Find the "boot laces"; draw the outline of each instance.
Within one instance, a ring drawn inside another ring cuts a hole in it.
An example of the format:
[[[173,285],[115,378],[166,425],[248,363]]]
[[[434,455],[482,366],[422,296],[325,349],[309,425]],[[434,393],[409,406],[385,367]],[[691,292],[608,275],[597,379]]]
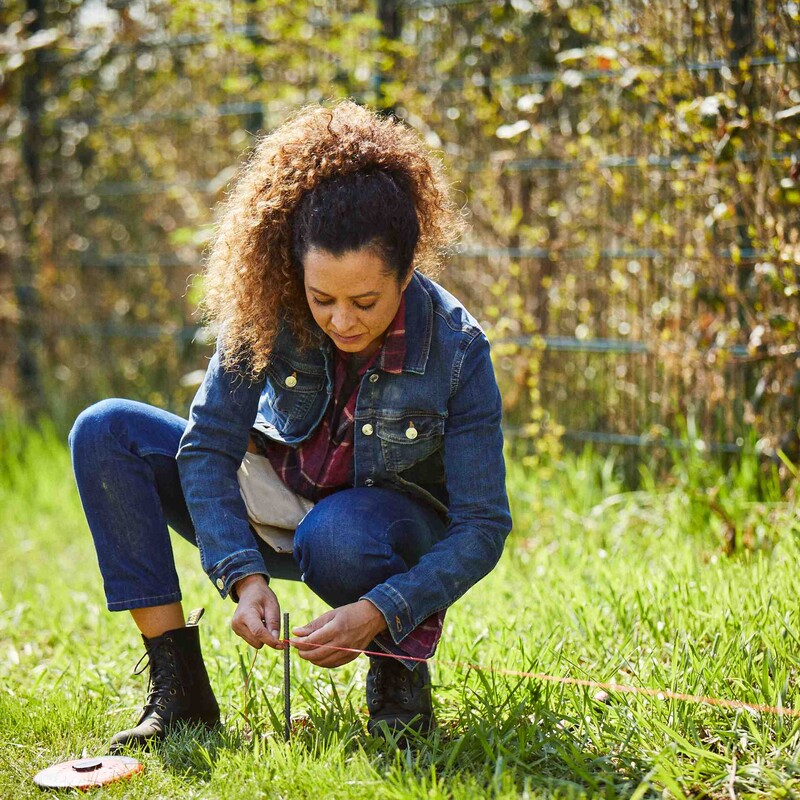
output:
[[[140,675],[149,665],[150,669],[147,698],[144,707],[142,717],[147,716],[151,711],[163,709],[166,705],[169,697],[176,695],[180,686],[176,666],[177,654],[168,640],[161,640],[145,652],[135,666],[133,674]]]
[[[399,703],[406,706],[410,701],[411,688],[410,675],[409,671],[400,663],[391,662],[387,659],[376,659],[374,670],[376,696],[373,700],[373,706]]]

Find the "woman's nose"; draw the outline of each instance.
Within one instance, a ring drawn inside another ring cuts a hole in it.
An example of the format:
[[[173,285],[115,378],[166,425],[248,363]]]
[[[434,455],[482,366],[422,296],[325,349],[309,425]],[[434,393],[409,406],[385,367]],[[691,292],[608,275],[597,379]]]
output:
[[[335,332],[346,336],[348,332],[353,326],[354,321],[352,316],[346,309],[334,309],[331,318],[331,325]]]

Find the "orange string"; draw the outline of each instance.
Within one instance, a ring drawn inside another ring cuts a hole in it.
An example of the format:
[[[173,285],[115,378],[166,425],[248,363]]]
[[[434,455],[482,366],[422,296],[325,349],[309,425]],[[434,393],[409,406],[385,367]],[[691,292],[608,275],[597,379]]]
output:
[[[490,667],[464,662],[453,662],[437,660],[439,664],[457,669],[468,669],[515,677],[531,678],[549,682],[601,689],[612,692],[626,693],[652,697],[660,700],[669,699],[736,709],[744,709],[764,713],[800,717],[800,709],[794,709],[720,698],[676,692],[666,689],[654,689],[610,682],[603,682],[569,677],[555,676],[544,673],[513,670],[496,667]],[[342,647],[328,644],[314,643],[304,641],[304,645],[378,657],[425,663],[427,659]],[[293,644],[292,640],[282,639],[285,643]]]

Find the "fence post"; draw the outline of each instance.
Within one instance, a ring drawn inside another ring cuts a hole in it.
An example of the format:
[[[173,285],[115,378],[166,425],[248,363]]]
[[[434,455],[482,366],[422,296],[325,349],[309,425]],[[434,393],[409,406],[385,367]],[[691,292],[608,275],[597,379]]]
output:
[[[751,0],[731,0],[732,20],[729,46],[731,71],[739,78],[736,88],[738,102],[751,108],[751,87],[746,88],[742,85],[739,61],[746,56],[752,43],[752,21]],[[741,202],[737,201],[735,206],[736,214],[736,228],[739,248],[745,252],[752,250],[752,241],[749,235],[746,214]],[[748,280],[750,272],[741,263],[737,265],[738,287],[742,297],[746,296]],[[743,330],[747,329],[747,321],[740,303],[738,317]]]
[[[28,198],[21,192],[19,221],[23,246],[19,257],[14,264],[14,288],[19,314],[17,333],[17,369],[19,384],[19,398],[26,416],[32,420],[44,406],[40,364],[42,337],[40,325],[40,302],[38,282],[38,260],[37,221],[41,207],[40,189],[42,181],[41,155],[42,147],[41,114],[43,106],[41,83],[43,64],[42,49],[38,48],[30,55],[22,82],[21,105],[27,124],[25,134],[22,138],[22,164],[28,178],[29,187]],[[26,0],[27,32],[30,37],[44,28],[44,0]]]
[[[246,19],[246,26],[247,38],[256,46],[263,45],[263,38],[256,31],[258,16],[255,7],[257,0],[247,0],[248,8]],[[262,133],[264,125],[263,104],[260,110],[247,114],[243,120],[243,128],[254,137]],[[255,55],[249,62],[247,66],[247,73],[255,77],[259,84],[261,81],[261,72],[258,61],[258,55]],[[262,96],[259,91],[259,98]]]
[[[400,0],[378,0],[377,13],[381,28],[381,37],[390,40],[396,40],[400,38],[402,31],[402,19],[400,9]],[[384,89],[384,85],[389,77],[381,67],[377,67],[373,77],[373,86],[376,106],[385,114],[395,114],[395,104],[387,102]]]
[[[732,10],[733,14],[731,32],[731,57],[736,61],[746,55],[753,43],[753,17],[751,5],[751,0],[732,0]]]
[[[740,68],[740,60],[747,56],[753,43],[753,12],[751,0],[731,0],[732,19],[730,33],[729,52],[730,67],[733,74],[737,76],[736,91],[738,104],[746,106],[748,110],[748,118],[752,120],[753,100],[752,72],[745,77]],[[737,243],[741,252],[752,252],[752,239],[749,232],[747,213],[740,199],[735,201]],[[753,269],[752,259],[748,257],[736,265],[738,282],[739,296],[749,303],[749,282]],[[742,369],[742,384],[743,394],[749,398],[754,397],[759,369],[753,365],[744,365]],[[741,299],[738,304],[738,315],[741,331],[747,333],[750,327]],[[748,168],[757,172],[758,164],[754,163]]]

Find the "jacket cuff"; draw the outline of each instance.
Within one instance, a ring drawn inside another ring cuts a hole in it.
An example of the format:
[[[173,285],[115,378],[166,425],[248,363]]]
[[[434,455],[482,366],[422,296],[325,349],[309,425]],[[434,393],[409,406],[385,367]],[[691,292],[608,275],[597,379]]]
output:
[[[235,583],[245,577],[255,574],[263,574],[269,582],[269,574],[267,570],[261,553],[256,549],[246,549],[235,552],[216,564],[207,572],[208,576],[217,589],[223,599],[230,595],[234,602],[238,602],[238,596],[235,590]]]
[[[387,624],[388,631],[395,643],[399,644],[405,637],[411,633],[416,626],[409,607],[404,598],[397,591],[387,584],[381,584],[359,598],[370,601],[383,615]]]

